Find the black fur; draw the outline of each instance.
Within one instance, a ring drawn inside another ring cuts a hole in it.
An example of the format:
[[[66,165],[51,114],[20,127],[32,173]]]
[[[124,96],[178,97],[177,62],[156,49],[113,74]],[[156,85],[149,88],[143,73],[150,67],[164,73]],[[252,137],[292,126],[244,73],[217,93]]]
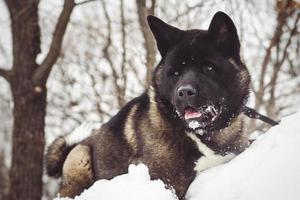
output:
[[[210,124],[203,129],[210,131],[218,130],[227,126],[233,117],[239,114],[241,110],[248,98],[250,77],[246,68],[241,61],[239,54],[240,45],[236,29],[231,19],[225,13],[219,12],[214,15],[208,31],[199,30],[193,30],[183,31],[166,24],[160,20],[152,16],[148,17],[148,21],[157,41],[158,47],[163,58],[154,72],[153,81],[154,87],[158,88],[158,93],[161,99],[183,115],[184,109],[188,106],[198,109],[200,107],[210,103],[222,110],[221,116],[215,122]],[[180,102],[176,96],[176,92],[179,87],[187,84],[192,85],[198,93],[191,101]],[[242,84],[239,75],[244,71],[247,76]],[[238,69],[229,62],[229,59],[234,59]],[[206,70],[211,67],[212,71]],[[180,75],[173,75],[177,73]]]
[[[70,151],[74,146],[67,146],[67,145],[64,138],[62,137],[58,137],[60,138],[55,139],[52,144],[48,147],[45,157],[45,168],[48,175],[54,177],[60,177],[62,174],[62,170],[64,162],[66,158]]]
[[[129,102],[114,116],[104,125],[109,129],[113,131],[114,133],[118,134],[122,134],[124,127],[125,122],[128,116],[128,112],[131,110],[132,106],[138,103],[142,105],[147,105],[149,102],[146,92],[140,96],[133,99]]]
[[[213,18],[208,30],[200,30],[196,29],[184,31],[167,24],[153,16],[148,16],[148,22],[157,42],[158,49],[162,57],[154,72],[151,85],[145,93],[129,102],[111,120],[106,123],[94,134],[82,142],[71,151],[65,162],[62,183],[60,190],[61,196],[73,196],[79,193],[97,179],[110,179],[116,176],[127,172],[128,165],[142,163],[147,164],[152,179],[161,179],[166,184],[174,188],[179,199],[183,199],[186,192],[196,173],[195,169],[196,161],[207,155],[196,144],[201,141],[217,155],[225,156],[230,153],[237,154],[243,151],[249,143],[244,135],[243,126],[240,114],[248,97],[250,76],[246,68],[241,61],[239,54],[240,45],[236,29],[231,19],[224,13],[218,11]],[[46,166],[49,176],[61,171],[61,166],[64,161],[66,150],[63,143],[53,143],[46,158],[51,162]],[[196,127],[191,127],[191,122],[200,124]],[[85,155],[84,159],[76,157],[78,155]],[[87,163],[87,167],[82,164],[82,160]],[[92,171],[89,167],[92,162]],[[193,114],[198,116],[190,118]],[[55,158],[61,158],[60,162]]]

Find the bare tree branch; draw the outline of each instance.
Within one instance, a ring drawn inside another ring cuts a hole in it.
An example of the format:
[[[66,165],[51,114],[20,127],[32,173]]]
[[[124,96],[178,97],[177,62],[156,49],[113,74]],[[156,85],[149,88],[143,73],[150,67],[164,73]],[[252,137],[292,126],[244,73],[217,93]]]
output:
[[[152,3],[150,8],[147,8],[146,4],[146,0],[136,0],[137,10],[140,27],[142,33],[144,38],[144,46],[146,50],[146,65],[147,69],[146,78],[146,85],[150,83],[151,81],[152,72],[155,66],[155,58],[156,54],[155,43],[154,38],[149,28],[148,27],[146,20],[147,15],[152,14],[153,16],[156,2],[157,1],[153,0],[150,2]]]
[[[107,22],[107,32],[108,30],[106,41],[107,41],[103,49],[103,53],[105,58],[108,62],[111,68],[112,72],[113,82],[115,89],[115,90],[117,97],[119,107],[121,108],[125,103],[124,94],[125,96],[125,88],[118,84],[118,81],[120,78],[117,71],[116,72],[116,67],[113,61],[109,52],[109,49],[112,45],[112,29],[111,27],[112,21],[110,17],[108,12],[106,3],[105,1],[101,1],[101,3],[105,18]]]
[[[275,92],[276,84],[278,76],[279,71],[280,71],[283,64],[287,57],[288,53],[288,49],[291,43],[293,37],[297,32],[297,26],[299,21],[300,15],[300,14],[298,14],[294,23],[293,29],[290,32],[290,34],[287,42],[283,50],[283,54],[280,60],[279,57],[276,63],[275,63],[273,72],[272,77],[270,83],[271,87],[270,92],[269,102],[267,105],[267,111],[269,116],[273,117],[275,112],[274,110],[275,104]]]
[[[97,99],[95,103],[96,105],[96,109],[99,114],[100,120],[101,121],[103,121],[103,114],[107,116],[112,117],[112,115],[108,112],[107,112],[102,108],[101,104],[103,101],[102,96],[99,92],[96,87],[96,85],[98,81],[97,81],[95,76],[93,75],[95,74],[90,74],[90,76],[92,84],[92,89],[95,95],[95,96]],[[88,66],[86,66],[84,67],[88,68]]]
[[[63,8],[57,22],[53,35],[52,41],[50,46],[49,51],[46,57],[39,67],[36,70],[33,76],[33,82],[36,84],[46,81],[53,66],[59,57],[62,45],[63,38],[72,12],[75,5],[76,5],[74,1],[75,0],[65,0]]]
[[[3,69],[0,68],[0,76],[1,76],[8,81],[10,81],[11,73],[12,71],[11,70],[7,70]]]
[[[81,5],[92,2],[96,1],[98,0],[86,0],[76,3],[76,6]]]
[[[133,63],[132,60],[128,60],[129,65],[128,63],[128,65],[129,67],[132,71],[140,85],[144,86],[145,83],[141,78],[136,68],[135,68]]]
[[[124,87],[125,88],[126,88],[127,82],[127,77],[125,71],[125,66],[127,60],[126,56],[127,57],[126,40],[126,29],[125,31],[126,25],[125,21],[124,8],[124,0],[121,0],[120,6],[120,10],[121,26],[121,31],[122,35],[121,37],[122,53],[121,71]]]
[[[266,53],[264,58],[262,64],[260,75],[259,86],[255,102],[255,110],[258,110],[262,104],[264,92],[266,72],[267,72],[267,68],[270,62],[271,58],[271,54],[274,47],[280,42],[283,32],[283,28],[286,24],[287,22],[287,18],[292,15],[292,11],[289,9],[291,5],[292,2],[288,0],[284,1],[278,1],[277,4],[278,11],[277,18],[277,25],[273,36],[267,49],[266,48]]]

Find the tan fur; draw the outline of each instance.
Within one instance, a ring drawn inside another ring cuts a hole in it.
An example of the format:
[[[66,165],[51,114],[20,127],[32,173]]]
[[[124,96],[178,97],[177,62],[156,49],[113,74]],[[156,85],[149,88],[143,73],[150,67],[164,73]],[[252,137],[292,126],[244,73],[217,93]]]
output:
[[[233,58],[229,58],[228,60],[235,68],[236,69],[239,71],[239,75],[238,73],[239,79],[241,84],[239,85],[244,86],[246,86],[244,87],[248,86],[248,84],[250,80],[250,76],[248,70],[246,68],[242,70],[241,71],[241,67],[237,64]]]
[[[149,117],[151,124],[152,125],[158,128],[162,128],[163,127],[162,118],[158,109],[157,103],[155,99],[155,92],[153,87],[151,85],[148,90],[149,99],[150,99]]]
[[[156,150],[156,154],[154,155],[158,160],[163,159],[167,159],[172,156],[169,153],[169,146],[163,142],[162,143],[161,137],[167,132],[168,128],[161,115],[155,98],[155,92],[152,86],[148,89],[149,101],[150,99],[148,114],[149,115],[142,118],[136,119],[135,114],[139,105],[139,104],[133,106],[130,111],[125,124],[125,136],[128,143],[134,150],[134,153],[136,153],[138,149],[137,135],[137,131],[133,125],[133,120],[138,120],[138,129],[141,130],[139,134],[141,134],[140,137],[143,138],[144,145],[151,147],[150,146]],[[141,157],[137,158],[136,157],[131,160],[131,163],[135,163],[135,164],[139,163],[143,161]],[[148,165],[155,165],[155,163],[148,163]],[[161,134],[156,133],[162,133]]]
[[[250,80],[250,78],[249,74],[247,70],[244,70],[240,72],[239,75],[239,79],[241,83],[241,86],[247,86]]]
[[[156,150],[156,155],[158,158],[165,159],[172,157],[170,153],[169,148],[170,148],[168,144],[163,142],[163,141],[165,141],[160,138],[167,137],[170,131],[170,125],[166,123],[167,122],[162,119],[164,119],[161,115],[156,100],[156,95],[153,87],[151,85],[148,91],[148,93],[150,101],[149,116],[149,118],[150,124],[147,123],[147,118],[141,125],[141,130],[148,130],[142,135],[149,146],[153,146]],[[152,134],[154,133],[161,133],[159,134]],[[151,129],[148,128],[151,127]]]
[[[228,61],[234,66],[236,70],[240,71],[240,67],[235,61],[233,58],[229,58]]]
[[[78,145],[69,153],[63,166],[63,173],[62,182],[59,193],[61,197],[68,196],[74,196],[79,194],[93,182],[92,159],[90,152],[90,148],[88,146],[82,145]]]
[[[212,133],[211,139],[216,142],[219,146],[224,148],[225,147],[230,148],[238,152],[245,149],[249,144],[248,139],[249,138],[245,135],[245,131],[243,129],[243,118],[241,114],[231,121],[231,122],[229,126],[213,134]],[[225,146],[229,144],[231,145],[229,146]]]
[[[156,160],[167,159],[171,157],[172,157],[171,153],[169,150],[169,144],[163,139],[162,138],[166,137],[170,134],[167,127],[162,125],[162,118],[157,118],[151,119],[151,126],[147,120],[143,120],[141,124],[141,130],[145,130],[142,133],[143,140],[144,140],[147,146],[152,147],[154,148],[156,153],[155,155],[158,159]],[[153,120],[157,120],[158,124],[154,125],[152,124]],[[151,115],[151,111],[149,114]]]
[[[136,112],[138,106],[136,105],[134,105],[131,109],[128,116],[126,121],[125,126],[124,134],[126,139],[128,143],[131,147],[134,153],[135,154],[137,150],[137,142],[135,129],[133,121],[135,119],[134,116]]]

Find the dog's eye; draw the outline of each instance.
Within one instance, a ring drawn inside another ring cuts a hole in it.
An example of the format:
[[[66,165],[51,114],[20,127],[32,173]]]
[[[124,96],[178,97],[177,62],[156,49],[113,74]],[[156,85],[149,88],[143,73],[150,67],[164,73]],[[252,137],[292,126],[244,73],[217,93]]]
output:
[[[212,66],[208,66],[206,69],[209,71],[213,71],[213,67]]]
[[[180,70],[174,69],[172,69],[167,72],[167,76],[171,78],[176,79],[180,76],[181,73]]]
[[[209,74],[211,74],[215,72],[214,66],[212,65],[206,65],[206,67],[205,65],[203,69],[204,73]]]
[[[176,77],[180,75],[181,74],[177,71],[174,71],[170,73],[172,75],[170,76]]]

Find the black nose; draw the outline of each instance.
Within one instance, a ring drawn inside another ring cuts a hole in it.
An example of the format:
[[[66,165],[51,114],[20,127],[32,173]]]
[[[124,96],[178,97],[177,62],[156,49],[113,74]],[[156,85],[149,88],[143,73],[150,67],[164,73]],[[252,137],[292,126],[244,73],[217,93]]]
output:
[[[196,92],[196,89],[194,88],[190,85],[183,85],[185,86],[180,86],[177,90],[177,97],[180,99],[187,99],[191,97],[195,96]]]

